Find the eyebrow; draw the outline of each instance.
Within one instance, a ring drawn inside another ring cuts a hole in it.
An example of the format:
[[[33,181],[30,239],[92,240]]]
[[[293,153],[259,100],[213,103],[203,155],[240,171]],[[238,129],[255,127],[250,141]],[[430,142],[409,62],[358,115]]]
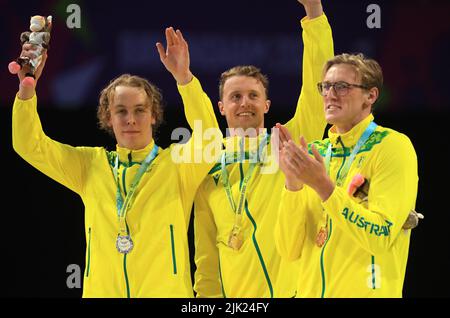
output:
[[[234,95],[238,93],[241,94],[243,94],[243,92],[239,90],[237,90],[230,92],[229,96],[230,95]],[[253,93],[259,94],[261,93],[256,90],[251,90],[248,92]]]
[[[148,108],[146,107],[150,108],[150,106],[145,104],[137,104],[130,107],[135,108],[141,107]],[[119,105],[113,105],[114,107],[119,108],[127,108],[126,106],[122,104],[117,104]]]

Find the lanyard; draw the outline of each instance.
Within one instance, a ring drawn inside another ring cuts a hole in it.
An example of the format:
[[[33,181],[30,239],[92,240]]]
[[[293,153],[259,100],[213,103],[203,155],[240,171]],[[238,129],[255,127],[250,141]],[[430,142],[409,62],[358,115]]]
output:
[[[119,158],[118,154],[117,154],[113,171],[115,179],[117,184],[116,201],[117,212],[119,220],[120,227],[120,231],[123,235],[127,233],[125,219],[126,221],[126,215],[129,209],[131,201],[134,195],[138,185],[142,177],[150,165],[158,154],[158,146],[155,144],[153,148],[142,163],[133,180],[131,184],[130,189],[124,201],[120,190],[120,182],[118,176]]]
[[[376,122],[371,122],[358,141],[353,150],[348,160],[342,169],[337,181],[336,182],[337,186],[342,186],[346,178],[350,168],[358,152],[368,139],[375,130],[377,126]],[[327,174],[330,175],[330,164],[332,152],[332,144],[330,143],[328,147],[325,159],[325,163]]]
[[[337,178],[336,183],[337,186],[342,186],[348,174],[350,168],[358,152],[368,139],[375,130],[378,124],[371,122],[362,135],[355,146],[348,160],[342,168],[341,172]],[[326,216],[325,226],[320,229],[318,235],[317,233],[316,242],[317,246],[323,247],[326,241],[328,241],[328,227],[329,217],[327,213]],[[326,174],[330,176],[330,165],[332,153],[332,146],[331,141],[326,152],[325,160]]]
[[[239,201],[237,207],[233,198],[228,172],[226,169],[226,152],[223,152],[221,159],[222,183],[226,191],[227,198],[234,213],[236,214],[235,219],[235,226],[240,226],[242,218],[242,212],[246,195],[247,185],[252,175],[257,163],[251,162],[243,180],[239,195]],[[268,136],[266,132],[259,145],[257,156],[257,162],[263,162],[262,158],[263,152],[267,144]],[[240,150],[242,154],[244,150],[244,138],[242,138],[240,144]]]

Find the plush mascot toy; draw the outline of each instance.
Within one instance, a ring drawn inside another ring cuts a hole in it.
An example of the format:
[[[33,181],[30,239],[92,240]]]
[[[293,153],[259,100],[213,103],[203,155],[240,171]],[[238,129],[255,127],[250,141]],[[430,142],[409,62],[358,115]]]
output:
[[[369,181],[359,174],[356,174],[349,185],[348,190],[348,194],[361,200],[361,202],[367,202],[369,193]],[[411,210],[405,222],[402,227],[404,230],[413,229],[418,226],[420,219],[424,219],[424,215],[415,211],[416,210]]]
[[[27,86],[34,86],[35,82],[34,74],[42,60],[42,53],[44,49],[48,49],[50,40],[50,35],[52,24],[52,19],[51,15],[46,18],[42,16],[33,16],[30,20],[30,28],[31,32],[23,32],[20,37],[21,43],[22,45],[26,43],[32,44],[35,49],[33,58],[22,56],[9,64],[8,68],[11,74],[17,74],[24,66],[28,65],[30,68],[30,72],[28,72],[22,82],[22,85]]]

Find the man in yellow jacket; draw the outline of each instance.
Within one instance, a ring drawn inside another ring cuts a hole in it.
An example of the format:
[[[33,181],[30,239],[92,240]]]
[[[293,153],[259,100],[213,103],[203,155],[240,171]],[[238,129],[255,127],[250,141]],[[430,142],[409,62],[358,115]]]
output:
[[[193,297],[188,249],[187,230],[195,193],[199,185],[213,165],[214,161],[195,160],[199,163],[190,163],[179,159],[203,152],[203,141],[195,143],[196,135],[202,134],[201,128],[218,128],[212,105],[208,103],[195,103],[189,100],[194,97],[193,92],[203,91],[199,83],[189,71],[189,56],[186,43],[180,32],[169,28],[166,32],[167,50],[160,59],[176,79],[184,104],[193,107],[186,110],[187,120],[194,130],[192,139],[185,145],[175,145],[163,150],[154,143],[153,132],[162,119],[161,95],[158,89],[146,80],[137,76],[123,75],[114,80],[102,91],[98,112],[100,125],[115,136],[117,147],[115,151],[108,151],[101,147],[74,147],[52,140],[43,132],[37,111],[37,99],[34,87],[26,87],[21,84],[13,107],[13,145],[16,152],[37,169],[80,195],[85,207],[86,262],[83,297]],[[31,56],[33,52],[32,44],[24,44],[21,56]],[[35,74],[37,83],[45,64],[46,56]],[[18,75],[21,82],[27,71],[25,67]],[[201,125],[195,125],[195,121],[201,121]]]
[[[267,78],[255,66],[240,66],[233,68],[222,74],[219,90],[220,94],[219,110],[226,119],[231,136],[225,140],[225,149],[220,160],[213,168],[200,187],[195,200],[194,230],[196,271],[194,289],[199,297],[294,297],[296,289],[294,276],[298,272],[297,265],[283,261],[276,250],[273,238],[273,231],[283,184],[283,176],[277,169],[273,169],[270,139],[264,129],[264,116],[269,111],[270,103],[267,90],[268,84]],[[321,78],[321,71],[324,63],[334,55],[331,29],[323,12],[320,0],[305,0],[300,2],[304,5],[307,15],[302,21],[304,46],[303,63],[302,90],[294,117],[287,125],[293,135],[303,134],[315,139],[322,138],[326,124],[323,114],[321,98],[316,89],[316,84]],[[203,92],[199,91],[199,101]]]
[[[409,137],[394,130],[376,125],[371,111],[379,95],[383,82],[382,70],[377,62],[360,55],[341,54],[325,63],[323,80],[317,86],[323,97],[325,116],[328,123],[332,124],[326,140],[312,142],[308,147],[303,137],[299,146],[289,138],[288,133],[280,134],[283,146],[280,153],[280,166],[286,177],[285,188],[279,210],[279,216],[275,229],[275,241],[280,254],[287,260],[300,260],[297,292],[299,297],[401,297],[407,261],[411,230],[402,228],[410,212],[414,210],[418,186],[417,156]]]

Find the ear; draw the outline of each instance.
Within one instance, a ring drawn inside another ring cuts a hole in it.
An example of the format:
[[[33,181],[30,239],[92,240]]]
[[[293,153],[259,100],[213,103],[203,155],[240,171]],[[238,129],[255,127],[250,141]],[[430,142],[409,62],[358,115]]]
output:
[[[378,88],[374,87],[369,90],[368,91],[366,95],[366,99],[367,103],[368,104],[372,107],[373,103],[374,105],[379,96],[379,92]]]
[[[219,101],[218,104],[219,110],[222,116],[226,116],[225,115],[224,105],[222,101]]]
[[[108,106],[107,121],[107,125],[108,127],[112,127],[111,111]]]
[[[266,100],[266,105],[264,111],[265,114],[268,113],[269,110],[271,105],[271,101],[270,100]]]

